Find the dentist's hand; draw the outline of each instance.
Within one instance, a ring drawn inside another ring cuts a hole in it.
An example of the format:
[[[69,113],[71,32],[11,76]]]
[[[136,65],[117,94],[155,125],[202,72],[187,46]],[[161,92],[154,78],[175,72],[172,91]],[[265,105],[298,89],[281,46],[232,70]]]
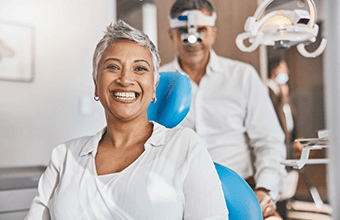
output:
[[[259,201],[263,216],[265,218],[274,214],[276,210],[276,205],[269,195],[268,191],[266,189],[260,188],[255,190],[254,191],[254,192],[256,196]]]

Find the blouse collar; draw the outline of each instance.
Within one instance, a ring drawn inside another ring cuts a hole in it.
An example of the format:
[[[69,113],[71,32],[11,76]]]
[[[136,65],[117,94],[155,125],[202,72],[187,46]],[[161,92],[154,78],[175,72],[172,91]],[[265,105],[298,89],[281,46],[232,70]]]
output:
[[[150,148],[151,147],[159,147],[164,146],[165,133],[166,129],[165,127],[157,123],[158,122],[151,121],[152,124],[153,122],[153,130],[152,134],[145,144],[145,148],[146,150]],[[79,154],[79,156],[83,156],[87,155],[91,153],[95,155],[97,151],[98,145],[103,135],[106,131],[106,127],[105,127],[90,138],[88,142],[86,143],[82,149]]]

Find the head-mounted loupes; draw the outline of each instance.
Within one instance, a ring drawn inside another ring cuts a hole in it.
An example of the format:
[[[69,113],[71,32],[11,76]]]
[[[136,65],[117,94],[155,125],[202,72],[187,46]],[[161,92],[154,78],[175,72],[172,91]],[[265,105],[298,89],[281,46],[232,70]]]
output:
[[[187,27],[188,30],[187,33],[182,33],[181,35],[181,39],[184,44],[188,44],[189,43],[193,44],[197,42],[201,42],[203,38],[203,33],[197,32],[197,27],[198,25],[205,26],[215,26],[216,15],[215,11],[211,16],[207,16],[204,14],[199,10],[188,10],[186,11],[185,11],[180,15],[176,18],[172,19],[169,17],[170,28]]]
[[[310,11],[300,9],[288,10],[284,9],[271,11],[263,16],[262,15],[266,9],[274,0],[264,0],[259,6],[253,16],[248,18],[245,24],[245,32],[237,36],[236,40],[236,44],[241,51],[246,52],[253,52],[260,44],[270,46],[274,46],[274,49],[278,49],[282,48],[285,49],[290,47],[296,45],[300,54],[306,57],[315,57],[320,55],[324,50],[326,46],[326,39],[323,39],[318,49],[313,52],[306,51],[305,46],[308,44],[315,42],[319,28],[317,24],[315,24],[316,12],[316,8],[313,0],[306,0]],[[248,47],[243,44],[246,39],[252,44]]]

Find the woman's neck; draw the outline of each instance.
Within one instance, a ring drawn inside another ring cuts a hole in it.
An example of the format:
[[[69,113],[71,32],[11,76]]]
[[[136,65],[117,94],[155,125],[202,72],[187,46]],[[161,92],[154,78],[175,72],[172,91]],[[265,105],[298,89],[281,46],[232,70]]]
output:
[[[134,146],[141,143],[145,143],[151,135],[153,130],[153,124],[146,119],[136,121],[136,120],[131,121],[107,120],[107,130],[103,138],[106,143],[113,147],[118,148],[122,148],[127,147]]]

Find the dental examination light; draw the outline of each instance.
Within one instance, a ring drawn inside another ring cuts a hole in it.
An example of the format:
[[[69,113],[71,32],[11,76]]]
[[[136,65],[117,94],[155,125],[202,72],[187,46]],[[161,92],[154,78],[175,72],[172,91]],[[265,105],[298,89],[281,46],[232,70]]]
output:
[[[319,56],[324,50],[327,43],[326,39],[323,38],[318,48],[313,52],[309,52],[304,48],[307,45],[315,42],[319,29],[318,25],[315,22],[317,13],[315,4],[314,4],[313,0],[306,0],[309,10],[301,9],[285,9],[275,10],[265,14],[265,11],[271,3],[279,1],[277,0],[264,0],[258,7],[254,15],[248,18],[244,26],[245,32],[238,35],[236,39],[236,44],[239,49],[244,52],[252,52],[260,45],[274,46],[274,49],[287,49],[293,46],[297,45],[297,49],[302,56],[312,58]],[[247,38],[250,42],[250,46],[245,46],[244,42]],[[301,0],[297,1],[297,5],[301,4]]]
[[[170,27],[171,28],[187,27],[187,31],[181,34],[181,39],[184,45],[185,44],[189,44],[187,43],[193,44],[197,42],[199,43],[202,42],[203,37],[204,37],[202,32],[198,32],[197,26],[201,25],[204,26],[215,26],[216,15],[215,11],[212,15],[213,16],[208,16],[204,14],[199,10],[188,10],[186,11],[185,11],[180,15],[176,18],[173,19],[169,17],[169,21]]]

